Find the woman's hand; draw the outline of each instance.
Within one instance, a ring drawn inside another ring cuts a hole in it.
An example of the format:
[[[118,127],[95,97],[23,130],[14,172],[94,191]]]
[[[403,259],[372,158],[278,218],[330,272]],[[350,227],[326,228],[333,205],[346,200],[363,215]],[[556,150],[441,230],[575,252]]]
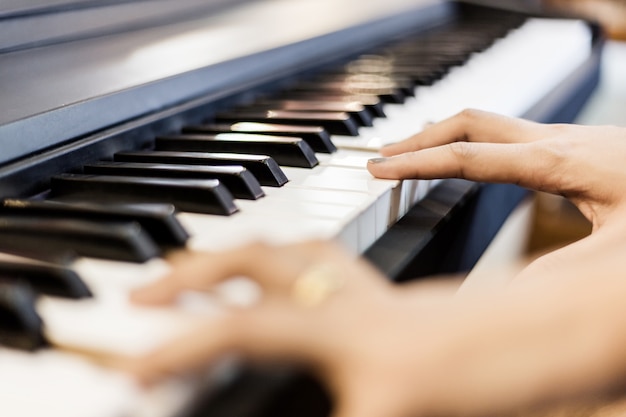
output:
[[[261,302],[251,308],[234,310],[222,317],[205,322],[193,332],[134,362],[135,371],[142,380],[153,380],[173,373],[205,367],[225,354],[235,353],[246,359],[295,363],[309,367],[328,385],[335,399],[334,417],[398,417],[439,415],[464,416],[497,415],[562,399],[580,398],[620,385],[626,368],[626,309],[623,302],[626,285],[621,272],[626,268],[623,253],[626,244],[615,244],[606,251],[565,265],[561,270],[541,276],[530,285],[493,293],[454,297],[454,287],[420,283],[409,290],[389,284],[373,268],[333,245],[318,242],[284,247],[254,245],[219,254],[189,253],[178,256],[172,275],[133,294],[136,303],[157,304],[172,301],[184,289],[208,289],[227,278],[243,274],[258,282],[265,291]],[[555,272],[570,279],[567,288],[553,278]]]
[[[258,305],[230,310],[222,317],[206,322],[191,334],[163,347],[137,362],[134,366],[141,379],[149,381],[177,372],[194,369],[216,360],[226,353],[235,353],[246,359],[259,360],[276,360],[304,365],[318,374],[330,387],[337,401],[337,417],[405,416],[409,407],[415,409],[420,397],[416,396],[414,383],[419,377],[420,369],[408,367],[407,358],[414,357],[420,336],[411,329],[416,327],[430,333],[436,331],[439,306],[452,300],[456,285],[434,284],[421,284],[411,290],[395,287],[369,264],[334,244],[319,242],[310,243],[279,247],[257,244],[222,253],[183,253],[172,259],[173,271],[171,275],[147,287],[138,290],[131,296],[134,302],[142,304],[160,304],[172,302],[184,289],[209,290],[217,284],[232,277],[245,276],[257,282],[263,290],[263,295]]]
[[[420,133],[401,142],[383,148],[380,153],[387,158],[375,158],[367,167],[374,176],[382,178],[414,178],[425,179],[454,177],[484,182],[514,183],[531,189],[563,195],[572,201],[591,222],[595,231],[608,222],[624,222],[626,207],[626,129],[615,127],[595,127],[571,125],[546,125],[510,118],[476,110],[468,110],[432,126]]]
[[[383,148],[380,153],[387,158],[372,159],[367,167],[374,176],[382,178],[411,178],[428,179],[453,177],[485,182],[514,183],[528,188],[562,195],[571,200],[592,223],[593,233],[588,237],[538,258],[515,276],[515,285],[522,285],[545,276],[555,279],[568,279],[558,271],[585,258],[593,257],[621,243],[626,231],[626,129],[615,127],[591,127],[572,125],[545,125],[475,110],[466,110],[458,115],[429,127],[422,132],[401,142]]]

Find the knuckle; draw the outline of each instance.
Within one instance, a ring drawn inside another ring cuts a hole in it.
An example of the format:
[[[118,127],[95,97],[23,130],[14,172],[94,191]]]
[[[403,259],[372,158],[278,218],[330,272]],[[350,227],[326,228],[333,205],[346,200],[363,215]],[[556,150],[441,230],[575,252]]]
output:
[[[552,124],[548,125],[542,125],[546,127],[548,131],[550,136],[555,137],[561,137],[566,136],[570,134],[572,128],[570,125],[564,124]]]
[[[566,179],[571,161],[571,149],[567,144],[557,141],[551,141],[547,143],[536,142],[527,144],[531,149],[532,160],[537,164],[534,170],[536,176],[535,181],[539,189],[544,191],[561,190],[566,186],[567,181]]]
[[[570,144],[558,141],[548,141],[550,142],[538,143],[536,142],[528,144],[531,148],[536,158],[539,158],[545,162],[549,166],[556,168],[560,167],[570,159]]]
[[[461,141],[459,142],[454,142],[448,145],[449,150],[456,159],[460,161],[464,161],[470,159],[476,155],[476,147],[470,143]]]
[[[472,108],[466,108],[459,113],[458,116],[459,117],[464,120],[470,122],[472,122],[483,117],[486,113],[483,111]]]
[[[448,149],[452,155],[452,158],[456,164],[455,171],[453,175],[458,178],[466,178],[466,168],[467,166],[477,154],[477,149],[473,144],[466,142],[460,141],[462,142],[454,142],[448,145]]]

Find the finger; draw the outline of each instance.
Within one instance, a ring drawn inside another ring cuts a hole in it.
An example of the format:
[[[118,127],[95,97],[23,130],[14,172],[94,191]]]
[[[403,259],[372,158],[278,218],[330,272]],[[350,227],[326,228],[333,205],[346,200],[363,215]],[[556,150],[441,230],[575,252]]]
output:
[[[306,315],[284,302],[265,303],[262,308],[240,311],[228,317],[205,322],[201,327],[190,333],[165,345],[148,355],[137,360],[131,372],[144,382],[152,382],[167,376],[196,369],[203,369],[228,353],[233,353],[254,359],[272,359],[295,360],[305,363],[315,363],[323,350],[318,348],[317,341],[322,339],[311,330],[316,327],[306,325],[304,317],[314,318],[316,315]]]
[[[317,242],[308,242],[303,244],[280,247],[275,247],[260,243],[253,244],[220,253],[189,253],[177,256],[172,262],[172,271],[167,277],[134,291],[131,295],[131,301],[142,304],[161,304],[173,302],[180,292],[187,289],[204,290],[235,276],[246,276],[256,281],[268,293],[284,293],[291,289],[294,279],[318,260],[326,261],[338,255],[338,248],[327,243]]]
[[[405,140],[382,148],[380,152],[383,156],[391,156],[417,150],[439,146],[459,141],[497,143],[523,143],[538,139],[537,131],[542,125],[520,119],[513,118],[477,110],[466,110],[439,123],[431,125],[423,131]]]
[[[377,178],[394,179],[414,178],[418,179],[459,178],[482,182],[514,183],[527,187],[547,191],[556,190],[559,177],[557,171],[558,165],[555,160],[558,156],[533,144],[501,144],[457,142],[451,144],[404,154],[388,158],[374,158],[368,164],[368,170]]]
[[[200,252],[183,252],[170,258],[171,272],[165,277],[131,292],[131,301],[140,304],[163,304],[173,302],[180,292],[186,289],[204,290],[226,278],[228,274],[228,267],[230,263],[226,255],[221,258],[224,262],[215,262],[215,254]]]
[[[220,253],[192,252],[176,256],[171,260],[172,271],[169,275],[144,287],[137,289],[131,293],[131,301],[141,304],[161,304],[173,302],[182,290],[207,290],[219,283],[235,276],[249,276],[258,281],[265,289],[279,286],[278,279],[284,280],[284,273],[269,274],[267,265],[279,264],[277,260],[277,249],[261,244],[253,244]],[[273,272],[280,272],[280,266],[276,265],[279,270]]]

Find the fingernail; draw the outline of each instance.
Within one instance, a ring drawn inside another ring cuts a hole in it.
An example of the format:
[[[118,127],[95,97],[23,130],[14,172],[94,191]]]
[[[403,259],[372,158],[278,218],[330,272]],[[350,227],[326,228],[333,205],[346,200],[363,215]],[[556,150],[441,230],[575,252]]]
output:
[[[372,158],[368,160],[368,164],[369,163],[375,164],[378,163],[384,162],[389,159],[384,157],[379,157],[377,158]]]

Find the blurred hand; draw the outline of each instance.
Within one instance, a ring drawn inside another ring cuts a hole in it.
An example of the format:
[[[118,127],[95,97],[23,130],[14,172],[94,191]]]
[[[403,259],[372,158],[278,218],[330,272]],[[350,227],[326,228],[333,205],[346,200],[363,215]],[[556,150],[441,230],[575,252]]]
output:
[[[413,381],[420,372],[419,367],[407,368],[406,358],[415,356],[416,346],[406,343],[407,330],[421,322],[416,328],[434,332],[437,325],[434,321],[441,304],[451,301],[457,285],[433,284],[419,284],[412,290],[403,291],[389,283],[376,269],[335,244],[320,242],[311,243],[279,247],[257,244],[222,253],[183,253],[172,259],[173,273],[160,281],[136,291],[132,296],[134,302],[142,304],[160,304],[173,302],[180,292],[188,289],[209,290],[217,284],[231,277],[244,276],[254,280],[262,287],[263,295],[259,304],[249,308],[237,308],[220,318],[206,322],[191,334],[163,347],[135,363],[135,371],[143,381],[155,380],[172,373],[195,369],[217,360],[226,353],[254,360],[276,360],[295,363],[312,369],[326,382],[335,395],[338,404],[337,417],[403,416],[421,400],[416,394]]]
[[[538,276],[533,285],[486,294],[453,297],[455,286],[419,283],[409,288],[391,286],[370,265],[349,255],[335,245],[317,242],[281,247],[254,245],[218,254],[186,253],[175,258],[173,275],[133,293],[135,303],[156,304],[171,302],[183,289],[210,289],[213,285],[232,276],[245,275],[259,283],[265,291],[261,302],[253,307],[235,310],[219,318],[206,321],[191,333],[133,362],[135,373],[146,382],[172,374],[202,368],[226,354],[236,354],[245,359],[301,364],[315,372],[328,386],[335,397],[334,417],[413,417],[443,415],[472,417],[500,414],[565,398],[580,398],[620,384],[626,369],[626,311],[623,301],[626,285],[622,273],[626,266],[623,242],[594,257],[581,258],[555,272],[570,278],[566,288],[550,275]],[[303,280],[318,285],[300,287]]]

